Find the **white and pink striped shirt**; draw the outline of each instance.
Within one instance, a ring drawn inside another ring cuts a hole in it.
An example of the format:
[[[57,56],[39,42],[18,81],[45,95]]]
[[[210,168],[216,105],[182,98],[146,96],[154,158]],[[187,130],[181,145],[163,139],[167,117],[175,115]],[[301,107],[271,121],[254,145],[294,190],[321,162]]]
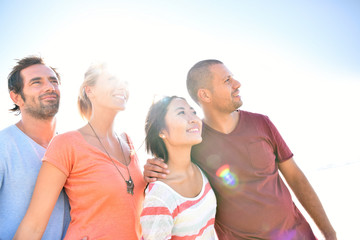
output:
[[[198,240],[202,239],[211,240],[218,240],[214,227],[216,208],[216,197],[205,175],[200,170],[203,177],[203,184],[202,189],[199,195],[193,198],[187,198],[182,196],[165,183],[159,181],[149,184],[146,193],[143,209],[140,220],[142,226],[143,240],[163,240],[167,239],[180,240]]]

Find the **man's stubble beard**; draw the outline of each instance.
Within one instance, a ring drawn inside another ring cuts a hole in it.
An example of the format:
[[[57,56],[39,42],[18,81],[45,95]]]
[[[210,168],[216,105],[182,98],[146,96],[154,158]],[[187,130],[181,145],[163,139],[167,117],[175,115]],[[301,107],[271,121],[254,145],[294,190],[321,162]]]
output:
[[[24,111],[36,119],[45,120],[52,118],[57,114],[59,107],[59,97],[57,93],[57,99],[47,104],[43,104],[43,103],[40,98],[43,96],[39,96],[38,99],[38,104],[35,103],[35,101],[32,101],[37,105],[29,105],[25,107],[23,111]],[[24,102],[26,102],[25,96],[24,98]]]

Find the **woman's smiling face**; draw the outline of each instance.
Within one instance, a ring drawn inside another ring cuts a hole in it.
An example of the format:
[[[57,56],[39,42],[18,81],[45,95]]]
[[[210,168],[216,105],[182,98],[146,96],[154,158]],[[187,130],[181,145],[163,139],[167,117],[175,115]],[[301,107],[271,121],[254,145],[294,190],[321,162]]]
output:
[[[202,140],[201,134],[202,126],[202,122],[200,118],[196,114],[194,110],[184,99],[180,98],[174,98],[168,106],[168,110],[165,116],[165,120],[166,128],[161,131],[160,135],[163,139],[165,143],[173,146],[188,145],[194,145],[200,143]]]
[[[118,110],[124,110],[129,97],[129,92],[127,82],[122,80],[117,76],[106,70],[104,70],[99,76],[96,82],[95,86],[91,87],[92,89],[92,96],[93,94],[92,104],[99,104],[103,107],[110,108],[114,108]]]

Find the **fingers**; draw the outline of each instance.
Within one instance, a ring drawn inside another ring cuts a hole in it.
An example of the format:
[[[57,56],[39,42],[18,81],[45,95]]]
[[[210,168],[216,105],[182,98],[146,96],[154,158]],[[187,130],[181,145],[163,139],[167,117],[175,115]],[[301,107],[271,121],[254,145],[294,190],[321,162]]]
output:
[[[166,178],[167,173],[166,175],[166,173],[158,172],[159,171],[145,169],[145,165],[144,168],[144,177],[146,178]],[[154,180],[156,181],[158,179]]]
[[[166,175],[169,174],[169,170],[167,169],[167,165],[164,163],[162,159],[156,158],[152,158],[154,159],[148,159],[146,164],[144,166],[144,180],[148,182],[153,182],[160,178],[161,179],[167,178],[166,177]]]
[[[145,182],[149,183],[157,181],[157,178],[145,177],[145,174],[144,177]]]
[[[150,171],[158,173],[167,174],[169,173],[168,167],[166,163],[162,162],[165,160],[158,158],[154,158],[152,159],[148,159],[146,165],[145,163],[144,168],[146,171]],[[150,175],[150,176],[155,177],[157,176],[154,176]]]

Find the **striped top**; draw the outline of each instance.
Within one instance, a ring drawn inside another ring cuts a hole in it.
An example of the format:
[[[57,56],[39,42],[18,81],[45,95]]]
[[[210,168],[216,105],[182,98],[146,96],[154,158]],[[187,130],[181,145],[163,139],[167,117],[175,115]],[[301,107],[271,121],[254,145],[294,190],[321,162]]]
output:
[[[142,226],[143,240],[162,240],[166,239],[181,240],[198,240],[202,239],[213,240],[218,240],[214,227],[216,208],[216,197],[205,175],[200,170],[203,177],[203,184],[202,189],[199,195],[193,198],[187,198],[182,196],[165,183],[158,181],[149,184],[146,193],[143,209],[140,220]]]

